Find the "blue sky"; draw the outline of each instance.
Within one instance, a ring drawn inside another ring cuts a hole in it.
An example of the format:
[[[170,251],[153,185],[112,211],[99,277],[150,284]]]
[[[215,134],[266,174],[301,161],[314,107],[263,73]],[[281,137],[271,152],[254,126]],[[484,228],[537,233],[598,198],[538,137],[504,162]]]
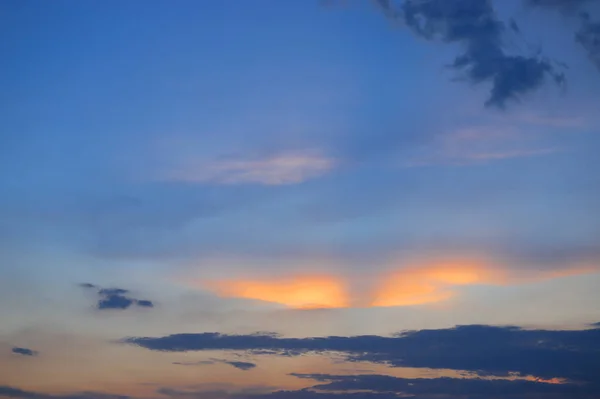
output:
[[[354,359],[351,350],[334,342],[321,351],[287,338],[375,335],[382,339],[401,330],[432,329],[450,342],[458,335],[514,334],[514,342],[529,342],[526,334],[495,326],[518,325],[550,340],[571,340],[592,353],[584,331],[600,319],[600,218],[599,149],[600,55],[592,43],[600,37],[598,1],[469,0],[341,1],[137,1],[10,0],[0,3],[0,53],[0,221],[0,367],[11,371],[0,379],[0,397],[55,398],[89,392],[142,397],[276,396],[329,381],[336,392],[315,395],[342,395],[358,388],[380,396],[368,379],[349,384],[341,375],[367,374],[395,378],[393,388],[425,399],[441,388],[407,391],[414,378],[470,380],[478,371],[499,380],[482,391],[466,382],[457,389],[481,399],[508,388],[515,399],[534,397],[552,382],[570,380],[598,384],[590,375],[534,367],[499,361],[489,371],[477,364],[437,363],[427,357],[429,341],[415,341],[424,352],[404,367],[386,350]],[[251,342],[241,347],[224,344],[198,350],[194,341],[183,341],[178,349],[149,346],[141,338],[182,333],[238,334]],[[251,336],[257,331],[277,332],[282,342],[254,345]],[[591,355],[572,366],[584,368],[598,359]],[[455,325],[481,325],[482,330],[452,330]],[[552,395],[574,395],[565,384]]]

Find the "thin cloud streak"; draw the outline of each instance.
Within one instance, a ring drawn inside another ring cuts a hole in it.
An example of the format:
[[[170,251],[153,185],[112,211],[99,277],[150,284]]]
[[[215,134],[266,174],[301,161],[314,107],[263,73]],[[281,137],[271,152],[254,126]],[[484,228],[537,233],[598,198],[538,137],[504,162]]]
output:
[[[483,126],[461,129],[436,135],[429,145],[425,147],[405,163],[404,167],[412,167],[436,165],[477,165],[496,161],[552,155],[563,150],[562,148],[544,146],[535,136],[526,134],[511,127],[501,128],[491,128]]]
[[[336,164],[335,160],[315,152],[301,152],[286,152],[271,156],[252,158],[246,158],[242,157],[204,162],[188,162],[165,173],[164,179],[169,180],[196,183],[228,184],[235,184],[287,185],[300,183],[321,176],[334,168]]]

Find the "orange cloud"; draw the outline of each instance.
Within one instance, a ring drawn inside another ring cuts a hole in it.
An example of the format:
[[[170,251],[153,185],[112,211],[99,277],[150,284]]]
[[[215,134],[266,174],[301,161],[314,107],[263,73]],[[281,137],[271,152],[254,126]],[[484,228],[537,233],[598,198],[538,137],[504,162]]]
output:
[[[551,384],[563,384],[568,383],[568,380],[561,378],[553,377],[555,378],[545,379],[540,377],[532,376],[527,376],[523,378],[522,379],[535,382]]]
[[[309,276],[290,276],[283,278],[260,280],[248,280],[240,279],[203,282],[202,286],[221,296],[260,300],[284,305],[293,308],[330,308],[410,306],[442,302],[452,298],[459,287],[473,285],[504,285],[530,283],[575,275],[597,272],[599,267],[572,267],[555,270],[519,271],[509,269],[503,264],[480,259],[467,258],[462,260],[428,259],[420,261],[413,261],[411,266],[376,275],[373,280],[362,279],[348,279],[332,276],[315,275]],[[367,284],[352,285],[351,282]]]
[[[406,269],[386,275],[377,287],[370,306],[408,306],[439,302],[451,298],[454,294],[450,287],[455,286],[504,282],[502,275],[484,262],[476,261],[455,261],[453,262],[434,262]]]
[[[208,282],[205,286],[221,296],[261,300],[285,305],[294,308],[342,308],[348,306],[348,295],[345,285],[341,280],[331,276],[303,276],[287,278],[257,281],[253,280],[227,280]]]

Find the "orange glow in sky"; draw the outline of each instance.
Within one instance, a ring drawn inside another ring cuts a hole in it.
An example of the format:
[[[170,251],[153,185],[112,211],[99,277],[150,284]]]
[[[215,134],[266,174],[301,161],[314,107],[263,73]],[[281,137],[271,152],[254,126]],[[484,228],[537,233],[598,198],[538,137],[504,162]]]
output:
[[[482,262],[474,261],[457,261],[453,262],[434,262],[415,267],[408,268],[385,276],[373,297],[371,306],[408,306],[439,302],[451,298],[454,294],[450,287],[454,286],[469,285],[487,283],[497,283],[501,280],[498,274],[493,272],[491,267]]]
[[[457,287],[478,284],[501,285],[540,281],[546,279],[584,273],[589,269],[558,270],[551,273],[516,274],[501,265],[475,259],[462,260],[430,260],[412,263],[410,267],[403,267],[376,277],[369,287],[359,292],[352,288],[351,280],[334,276],[290,276],[283,278],[259,280],[250,280],[238,279],[203,282],[204,287],[221,296],[252,299],[281,304],[294,308],[326,308],[410,306],[436,303],[448,300],[456,294]]]
[[[339,308],[348,306],[348,297],[345,285],[341,280],[330,276],[303,276],[276,280],[265,280],[261,281],[249,280],[230,280],[208,283],[208,288],[223,296],[262,300],[282,304],[294,308]]]

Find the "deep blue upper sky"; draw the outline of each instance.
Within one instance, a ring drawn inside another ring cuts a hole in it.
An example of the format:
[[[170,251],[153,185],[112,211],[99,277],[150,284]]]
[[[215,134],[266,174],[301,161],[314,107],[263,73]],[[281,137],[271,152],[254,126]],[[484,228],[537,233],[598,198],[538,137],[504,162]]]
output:
[[[41,375],[55,362],[43,359],[44,348],[53,348],[65,333],[79,337],[92,354],[120,337],[205,331],[236,333],[275,331],[289,336],[386,334],[406,328],[441,328],[470,323],[573,327],[600,320],[598,285],[600,281],[600,157],[600,54],[593,44],[600,36],[598,1],[468,0],[320,2],[308,0],[201,1],[123,0],[10,0],[0,2],[0,344],[16,348],[0,365],[19,354],[40,362],[34,374]],[[12,387],[86,391],[86,384],[27,385],[0,380]],[[233,360],[201,360],[228,370]],[[129,292],[101,291],[125,286]],[[294,377],[281,386],[296,387]],[[138,365],[150,360],[139,354]]]

